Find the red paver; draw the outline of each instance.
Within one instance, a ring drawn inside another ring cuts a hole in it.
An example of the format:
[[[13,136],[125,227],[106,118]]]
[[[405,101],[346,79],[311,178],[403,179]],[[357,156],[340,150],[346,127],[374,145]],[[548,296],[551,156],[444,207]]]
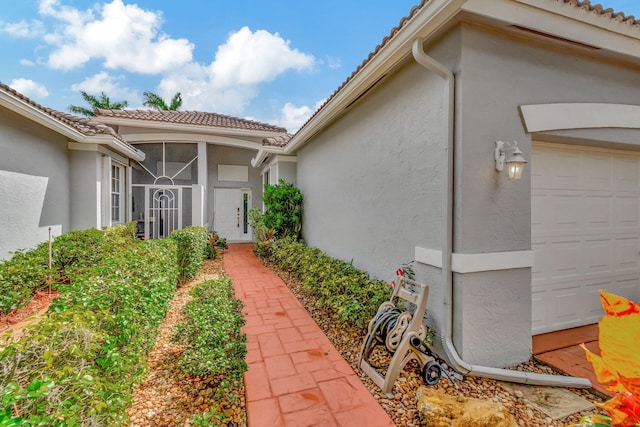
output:
[[[533,351],[537,359],[561,371],[573,376],[587,378],[591,381],[593,388],[604,395],[611,396],[612,394],[604,388],[604,386],[598,382],[591,364],[586,358],[585,351],[578,345],[583,343],[591,351],[600,355],[598,339],[598,325],[594,324],[581,327],[538,335],[533,337]]]
[[[247,362],[250,369],[244,374],[249,427],[290,426],[294,427],[317,426],[347,426],[390,427],[395,425],[348,364],[344,361],[319,327],[278,276],[263,266],[253,253],[251,244],[230,244],[224,259],[225,270],[233,281],[236,297],[244,302],[243,312],[247,321],[242,331],[247,335]]]

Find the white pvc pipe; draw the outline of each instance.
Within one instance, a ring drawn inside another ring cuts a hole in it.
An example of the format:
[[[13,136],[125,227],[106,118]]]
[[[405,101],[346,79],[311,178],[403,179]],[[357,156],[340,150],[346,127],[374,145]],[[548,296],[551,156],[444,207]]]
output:
[[[419,38],[413,41],[412,51],[414,59],[422,66],[428,70],[435,73],[445,81],[445,108],[447,115],[446,133],[445,162],[447,170],[443,187],[443,200],[445,208],[443,223],[445,234],[442,251],[442,276],[444,291],[445,318],[440,333],[442,346],[446,354],[446,359],[454,370],[464,375],[483,377],[504,381],[535,385],[559,386],[568,387],[591,387],[591,382],[585,378],[532,373],[475,365],[471,364],[463,360],[458,353],[452,341],[453,305],[453,289],[451,261],[453,237],[453,160],[454,138],[455,88],[455,76],[449,69],[425,53],[423,39]]]

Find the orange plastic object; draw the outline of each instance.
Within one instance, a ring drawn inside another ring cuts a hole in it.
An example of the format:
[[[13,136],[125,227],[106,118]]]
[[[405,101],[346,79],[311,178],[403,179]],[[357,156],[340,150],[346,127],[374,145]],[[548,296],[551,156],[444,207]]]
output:
[[[636,304],[627,299],[601,290],[600,295],[605,315],[599,323],[599,335],[600,357],[584,347],[587,358],[593,366],[597,379],[608,390],[617,395],[603,404],[595,404],[607,411],[611,417],[613,427],[634,427],[640,424],[640,304]]]

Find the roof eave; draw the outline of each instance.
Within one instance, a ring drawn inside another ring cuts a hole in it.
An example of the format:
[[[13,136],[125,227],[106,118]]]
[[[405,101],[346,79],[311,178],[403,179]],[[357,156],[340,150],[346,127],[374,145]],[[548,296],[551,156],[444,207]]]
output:
[[[47,114],[39,109],[4,91],[0,91],[0,105],[18,114],[43,126],[72,140],[78,142],[82,142],[86,136],[79,131]]]
[[[627,17],[621,22],[615,19],[599,15],[590,10],[560,1],[538,0],[468,0],[462,10],[476,16],[534,30],[588,46],[592,46],[598,50],[636,59],[640,59],[640,33],[637,26],[633,24],[634,20]]]
[[[84,139],[79,142],[85,143],[103,145],[107,146],[113,150],[131,159],[142,162],[145,158],[144,152],[128,145],[110,135],[93,135],[89,136],[84,136]]]
[[[252,167],[258,167],[262,164],[269,154],[285,154],[284,148],[280,147],[264,146],[258,151],[255,157],[251,159],[251,163]]]
[[[0,105],[65,137],[74,142],[106,145],[118,152],[131,158],[140,161],[144,160],[145,155],[141,151],[128,146],[113,136],[104,134],[92,135],[86,135],[66,124],[59,121],[37,108],[19,99],[4,91],[0,91]]]
[[[295,134],[284,150],[285,154],[291,154],[306,144],[311,137],[320,131],[340,115],[347,107],[387,73],[411,54],[412,44],[415,39],[419,37],[426,39],[436,33],[458,14],[466,0],[431,0],[384,46],[341,90],[320,109],[313,118]]]
[[[285,149],[285,154],[291,154],[303,146],[315,135],[335,120],[352,103],[399,63],[410,55],[412,42],[419,37],[428,40],[461,13],[468,17],[475,16],[533,29],[538,29],[549,34],[588,45],[596,46],[602,51],[634,59],[640,63],[640,33],[630,18],[622,22],[604,17],[571,4],[546,0],[431,0],[384,46],[380,50],[372,59],[323,106],[314,115],[293,137]],[[523,14],[523,7],[528,9]]]

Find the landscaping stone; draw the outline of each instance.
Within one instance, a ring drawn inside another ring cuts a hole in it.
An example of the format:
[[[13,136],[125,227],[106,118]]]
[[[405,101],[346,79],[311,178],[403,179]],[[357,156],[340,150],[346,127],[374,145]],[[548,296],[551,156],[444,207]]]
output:
[[[424,425],[431,427],[517,427],[516,422],[503,405],[494,401],[452,396],[427,387],[419,387],[416,394],[417,407]]]

